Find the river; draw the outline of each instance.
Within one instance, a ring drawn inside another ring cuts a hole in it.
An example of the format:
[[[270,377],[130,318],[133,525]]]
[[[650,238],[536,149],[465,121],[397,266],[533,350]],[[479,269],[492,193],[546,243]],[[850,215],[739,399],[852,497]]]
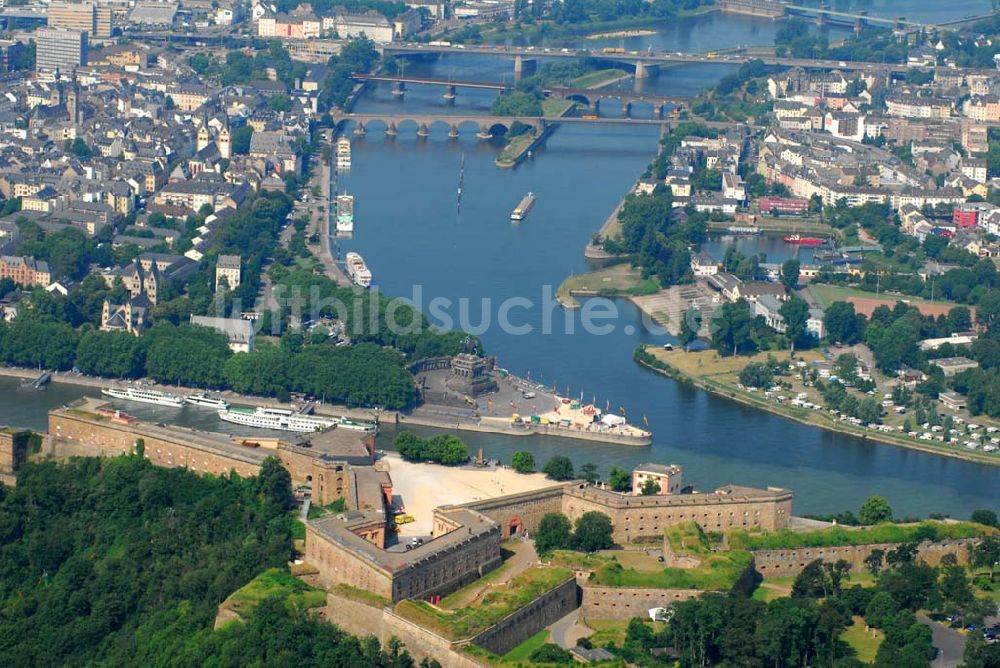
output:
[[[811,428],[701,392],[644,370],[630,359],[637,343],[661,344],[669,338],[645,327],[633,305],[616,301],[607,332],[584,331],[584,311],[566,312],[545,302],[566,275],[589,270],[581,252],[587,241],[654,155],[658,130],[649,126],[567,125],[558,128],[534,157],[514,170],[499,170],[492,164],[500,149],[496,143],[477,141],[470,125],[456,141],[447,138],[447,125],[435,124],[428,139],[417,139],[413,124],[400,125],[398,138],[389,141],[374,123],[364,139],[354,141],[353,168],[337,184],[355,196],[356,234],[340,246],[363,254],[374,274],[374,285],[385,294],[410,298],[433,317],[438,310],[460,324],[463,299],[468,307],[464,325],[481,336],[487,349],[512,371],[613,408],[624,407],[633,423],[647,418],[655,436],[652,448],[633,448],[551,438],[462,433],[471,448],[508,461],[515,449],[530,449],[541,463],[555,453],[568,455],[575,463],[594,462],[603,470],[650,461],[683,465],[687,482],[704,491],[727,482],[794,489],[796,513],[832,512],[857,507],[870,493],[886,495],[899,516],[943,513],[966,518],[974,508],[997,507],[1000,469],[911,451]],[[658,36],[666,50],[704,50],[726,44],[770,42],[775,24],[715,14],[675,26]],[[446,106],[438,87],[410,86],[403,101],[394,98],[388,85],[372,86],[354,109],[360,113],[486,113],[494,96],[490,92],[461,90],[453,107]],[[17,398],[0,401],[0,422],[43,429],[46,410],[82,394],[82,390],[57,385],[37,393],[15,393],[15,382],[0,378],[0,396]],[[510,62],[498,57],[462,55],[417,62],[406,73],[445,78],[503,81],[511,76]],[[703,65],[668,69],[643,85],[662,91],[693,92],[727,72],[726,66]],[[128,411],[146,419],[172,420],[206,429],[230,430],[208,412],[187,407],[181,411],[130,405]],[[509,212],[528,190],[537,193],[538,201],[522,224],[510,223]],[[464,154],[464,189],[459,213],[456,189]],[[783,247],[766,240],[769,259],[781,260]],[[496,323],[503,303],[510,307],[508,328]],[[712,43],[703,43],[698,31],[708,19]],[[379,447],[391,447],[392,429],[383,430]],[[430,303],[434,298],[450,300],[450,307]]]

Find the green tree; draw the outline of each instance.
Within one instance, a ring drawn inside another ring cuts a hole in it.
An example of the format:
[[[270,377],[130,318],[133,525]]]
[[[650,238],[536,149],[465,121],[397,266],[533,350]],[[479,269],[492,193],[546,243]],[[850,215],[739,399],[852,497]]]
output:
[[[893,514],[892,509],[888,502],[884,497],[874,495],[867,498],[859,510],[859,520],[864,525],[872,525],[892,521]]]
[[[133,378],[142,376],[144,371],[144,351],[141,339],[126,332],[105,332],[93,330],[82,333],[75,354],[75,364],[84,374],[113,378]]]
[[[245,155],[249,153],[252,137],[254,130],[252,126],[246,125],[236,128],[231,134],[232,152],[237,155]]]
[[[801,265],[799,259],[791,258],[783,263],[781,270],[781,281],[789,292],[793,292],[797,287],[799,282]]]
[[[573,539],[570,521],[561,513],[546,513],[540,521],[534,535],[535,547],[538,553],[543,554],[559,549],[568,549],[572,547]]]
[[[972,512],[970,520],[987,526],[996,527],[1000,526],[996,512],[988,509],[979,509]]]
[[[597,466],[595,464],[588,462],[580,466],[578,473],[580,478],[590,483],[596,483],[599,478]]]
[[[853,303],[838,301],[830,305],[824,312],[824,329],[830,341],[846,344],[856,343],[862,337],[858,325],[859,321]]]
[[[678,338],[682,346],[687,350],[690,345],[698,338],[698,332],[701,326],[701,311],[692,307],[686,313],[682,320]]]
[[[532,663],[564,665],[574,665],[575,661],[571,653],[555,644],[551,643],[545,643],[534,650],[529,657]]]
[[[796,343],[802,341],[806,335],[807,323],[809,316],[809,307],[806,301],[794,295],[780,306],[779,312],[784,319],[786,328],[786,332],[793,352]]]
[[[753,350],[752,325],[752,320],[747,303],[743,300],[733,303],[726,302],[716,313],[712,320],[712,337],[713,347],[722,355],[735,355],[741,352],[749,352]]]
[[[885,557],[885,551],[877,548],[871,551],[868,556],[864,557],[864,562],[868,570],[873,576],[877,577],[882,569]]]
[[[890,594],[884,591],[878,591],[871,598],[865,610],[864,615],[865,622],[870,626],[877,628],[885,628],[886,624],[892,619],[898,610],[898,606]]]
[[[567,457],[558,455],[550,458],[541,471],[549,478],[558,481],[572,480],[575,476],[572,463]]]
[[[535,469],[535,462],[533,454],[527,451],[517,451],[512,455],[511,465],[514,470],[520,473],[532,473]]]
[[[610,518],[603,513],[596,511],[588,511],[578,518],[574,526],[573,542],[576,549],[586,552],[592,552],[604,549],[608,549],[614,546],[612,524]]]
[[[628,471],[618,466],[614,466],[609,470],[608,482],[612,489],[617,492],[626,492],[632,489],[631,473]]]
[[[661,487],[658,481],[652,478],[650,478],[644,481],[640,489],[642,495],[645,496],[656,495],[660,493]]]

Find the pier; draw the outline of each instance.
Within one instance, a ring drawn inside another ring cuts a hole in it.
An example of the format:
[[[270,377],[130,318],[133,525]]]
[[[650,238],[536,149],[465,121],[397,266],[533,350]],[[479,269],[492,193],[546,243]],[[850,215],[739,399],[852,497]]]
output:
[[[52,377],[52,373],[49,371],[43,371],[39,376],[33,379],[25,379],[20,385],[20,389],[27,390],[37,390],[41,389],[51,381]]]

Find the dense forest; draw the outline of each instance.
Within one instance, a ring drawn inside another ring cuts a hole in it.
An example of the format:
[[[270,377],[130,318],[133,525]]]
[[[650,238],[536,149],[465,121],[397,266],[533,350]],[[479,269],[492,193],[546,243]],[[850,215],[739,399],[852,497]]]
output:
[[[65,464],[30,464],[21,470],[16,488],[0,487],[0,662],[4,666],[62,665],[227,666],[412,666],[409,655],[396,644],[383,651],[375,639],[359,640],[277,600],[263,600],[248,621],[212,630],[219,602],[268,567],[285,567],[292,554],[291,486],[288,474],[277,459],[267,459],[258,478],[198,476],[185,470],[154,467],[139,454],[111,459],[77,459]]]

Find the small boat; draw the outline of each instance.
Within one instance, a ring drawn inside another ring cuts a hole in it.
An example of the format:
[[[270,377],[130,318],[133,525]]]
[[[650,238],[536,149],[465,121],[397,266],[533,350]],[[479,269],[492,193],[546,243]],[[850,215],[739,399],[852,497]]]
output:
[[[826,243],[827,240],[817,237],[802,236],[798,234],[792,234],[784,237],[783,239],[785,243],[797,245],[816,246],[822,245]]]
[[[106,396],[124,400],[179,408],[183,406],[186,401],[184,397],[156,390],[140,387],[131,386],[123,388],[108,388],[102,389],[101,393]]]
[[[229,409],[229,404],[221,396],[215,395],[214,396],[207,393],[202,392],[194,394],[185,397],[186,402],[193,405],[209,408],[220,409]]]
[[[528,212],[534,205],[536,198],[532,192],[529,192],[519,203],[512,212],[509,219],[516,221],[522,221]]]

